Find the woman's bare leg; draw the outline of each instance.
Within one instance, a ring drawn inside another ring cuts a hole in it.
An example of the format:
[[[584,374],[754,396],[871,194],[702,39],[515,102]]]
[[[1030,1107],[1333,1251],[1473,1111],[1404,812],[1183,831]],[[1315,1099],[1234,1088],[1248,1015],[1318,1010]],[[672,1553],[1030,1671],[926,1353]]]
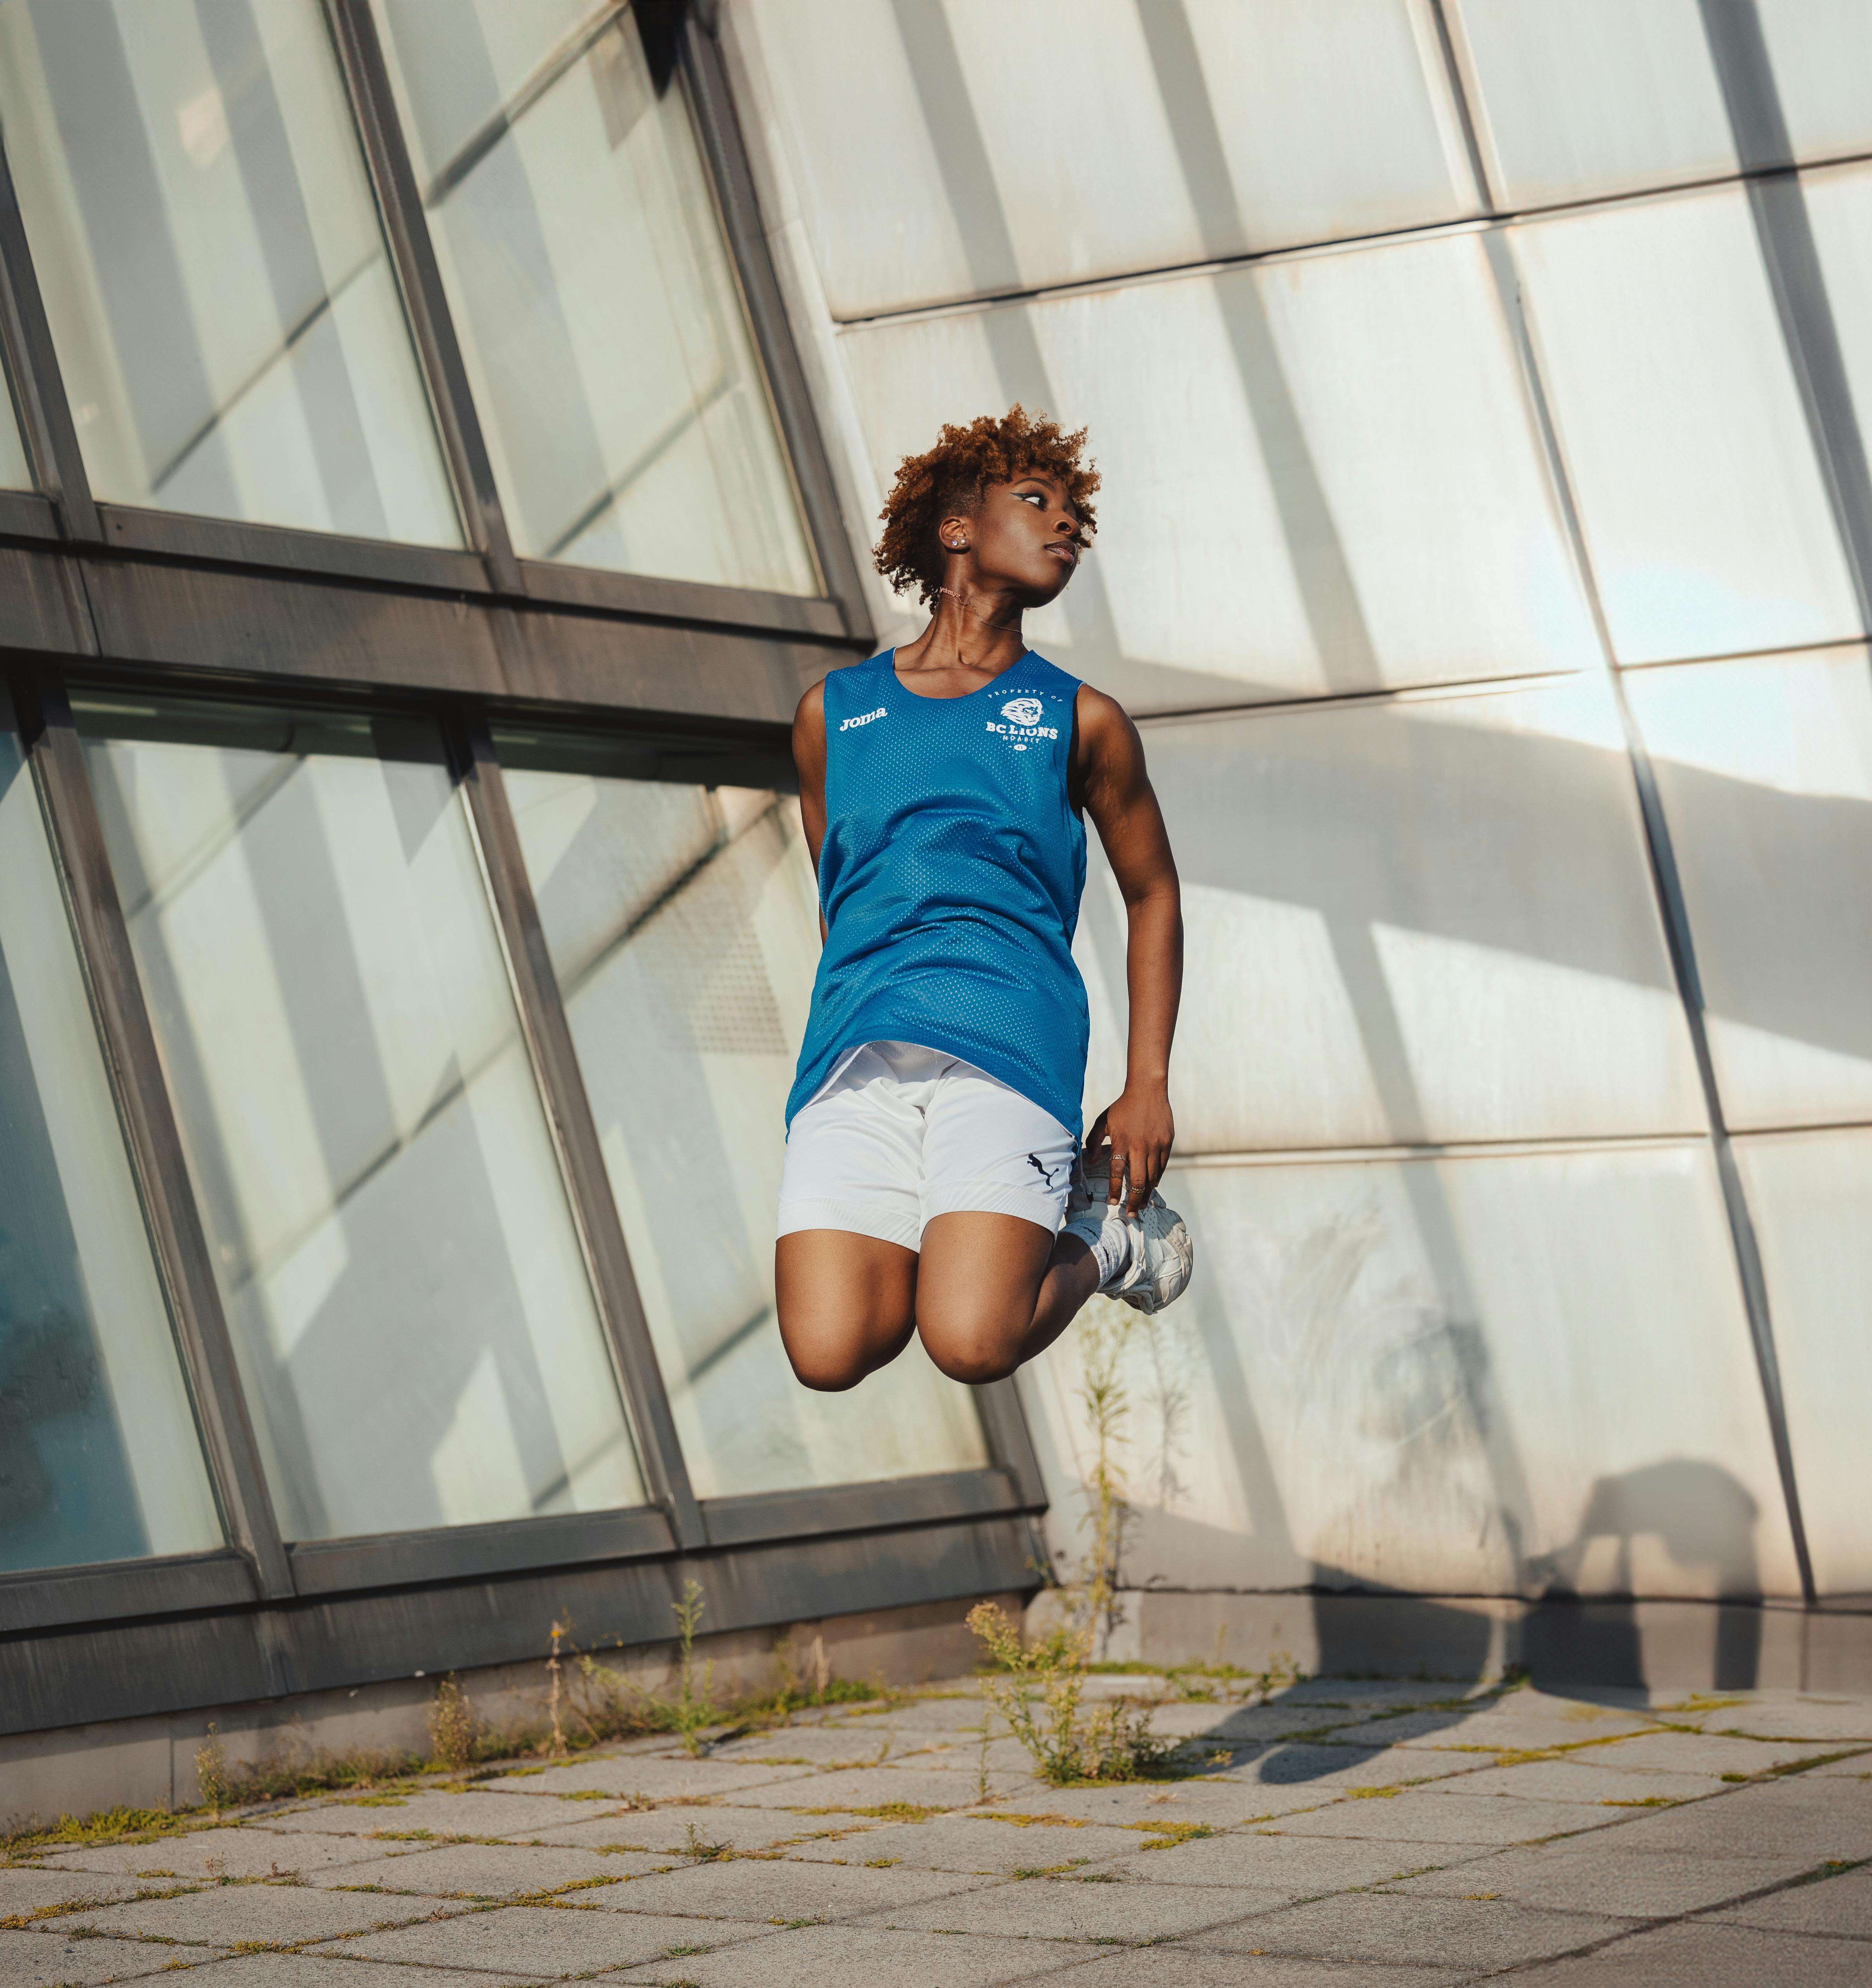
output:
[[[961,1212],[936,1216],[926,1226],[914,1289],[915,1324],[934,1364],[953,1379],[977,1384],[1004,1378],[1056,1340],[1098,1286],[1098,1270],[1091,1252],[1077,1236],[1054,1234],[1017,1216]]]
[[[850,1388],[901,1353],[915,1330],[919,1263],[917,1252],[894,1243],[839,1229],[809,1229],[783,1236],[776,1249],[777,1310],[783,1341],[797,1377],[808,1388],[835,1391]]]

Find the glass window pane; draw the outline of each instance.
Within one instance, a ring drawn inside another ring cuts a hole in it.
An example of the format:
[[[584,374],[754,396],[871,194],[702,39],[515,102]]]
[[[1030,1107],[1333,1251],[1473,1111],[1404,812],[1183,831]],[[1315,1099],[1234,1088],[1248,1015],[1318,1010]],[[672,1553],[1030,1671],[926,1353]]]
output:
[[[1872,1507],[1872,1335],[1866,1324],[1872,1313],[1872,1131],[1860,1129],[1738,1139],[1735,1145],[1760,1240],[1796,1476],[1817,1588],[1824,1595],[1872,1592],[1872,1537],[1865,1520]]]
[[[36,800],[0,689],[0,1572],[208,1550],[222,1543],[222,1534]]]
[[[1510,207],[1546,205],[1734,172],[1737,162],[1727,115],[1696,0],[1461,0],[1459,20],[1479,101],[1476,122],[1494,184]]]
[[[1514,234],[1545,377],[1614,644],[1624,661],[1663,661],[1850,639],[1860,633],[1859,617],[1762,263],[1745,194],[1729,188],[1625,205],[1527,225]]]
[[[539,750],[511,737],[501,741],[509,791],[604,1147],[610,1178],[696,1492],[716,1496],[887,1478],[985,1465],[987,1456],[971,1396],[931,1366],[919,1343],[852,1395],[814,1394],[793,1378],[774,1319],[774,1215],[784,1151],[784,1106],[804,1027],[818,948],[816,892],[794,800],[766,790],[659,779],[514,766]]]
[[[1653,893],[1627,756],[1608,685],[1596,673],[1507,691],[1151,723],[1146,743],[1182,875],[1186,920],[1186,981],[1171,1080],[1180,1151],[1187,1154],[1691,1131],[1704,1123],[1697,1075]],[[1094,1017],[1087,1102],[1100,1109],[1122,1087],[1126,990],[1123,908],[1104,863],[1095,854],[1077,949]]]
[[[820,587],[716,208],[679,83],[657,90],[632,16],[618,14],[597,32],[563,37],[574,10],[556,0],[375,0],[434,237],[516,549],[531,556],[696,581],[812,595]]]
[[[34,486],[35,480],[20,433],[16,410],[9,396],[0,395],[0,489],[30,491]]]
[[[1630,673],[1627,694],[1653,757],[1695,942],[1711,1050],[1729,1124],[1740,1128],[1833,1124],[1872,1115],[1872,670],[1862,647],[1779,658],[1696,664]]]
[[[1799,1595],[1799,1577],[1714,1165],[1701,1142],[1356,1163],[1173,1164],[1166,1198],[1187,1213],[1201,1270],[1184,1300],[1130,1338],[1121,1374],[1135,1408],[1126,1467],[1139,1528],[1126,1555],[1129,1583],[1241,1588],[1380,1587],[1430,1594]],[[1056,1510],[1072,1503],[1088,1458],[1074,1333],[1034,1363],[1031,1395]],[[1857,1496],[1835,1498],[1833,1509],[1852,1522],[1867,1509],[1863,1467]],[[1745,1645],[1731,1652],[1743,1674],[1722,1681],[1752,1684]]]
[[[336,62],[315,0],[0,0],[0,120],[93,492],[100,499],[252,522],[427,543],[459,544],[459,523]]]
[[[512,998],[466,809],[428,727],[241,708],[90,702],[80,712],[111,857],[283,1529],[289,1538],[344,1536],[630,1505],[644,1496],[618,1388]]]

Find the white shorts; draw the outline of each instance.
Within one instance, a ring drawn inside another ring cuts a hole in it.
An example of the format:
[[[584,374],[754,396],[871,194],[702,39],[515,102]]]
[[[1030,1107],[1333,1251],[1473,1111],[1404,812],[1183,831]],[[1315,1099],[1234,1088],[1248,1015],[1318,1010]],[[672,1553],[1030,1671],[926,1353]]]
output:
[[[1057,1233],[1063,1220],[1078,1144],[1061,1121],[1006,1084],[960,1058],[913,1044],[890,1041],[868,1043],[844,1059],[809,1104],[797,1112],[790,1130],[779,1205],[778,1235],[814,1229],[842,1229],[919,1249],[924,1225],[945,1212],[980,1212],[1014,1215]]]

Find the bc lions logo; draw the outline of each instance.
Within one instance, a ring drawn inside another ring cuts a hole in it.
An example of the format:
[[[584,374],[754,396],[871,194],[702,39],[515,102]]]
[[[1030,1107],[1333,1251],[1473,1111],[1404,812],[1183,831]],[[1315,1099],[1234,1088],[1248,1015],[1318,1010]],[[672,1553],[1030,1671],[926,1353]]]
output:
[[[1001,716],[1014,723],[1022,725],[1037,725],[1044,714],[1044,705],[1038,698],[1023,697],[1010,699],[1000,707]]]

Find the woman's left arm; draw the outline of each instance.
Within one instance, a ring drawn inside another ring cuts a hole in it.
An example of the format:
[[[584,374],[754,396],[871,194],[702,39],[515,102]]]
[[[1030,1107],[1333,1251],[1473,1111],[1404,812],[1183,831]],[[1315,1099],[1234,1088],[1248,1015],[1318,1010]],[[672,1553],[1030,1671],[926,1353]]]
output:
[[[1129,1015],[1126,1078],[1123,1093],[1097,1119],[1087,1140],[1087,1151],[1095,1153],[1102,1134],[1112,1146],[1111,1200],[1116,1202],[1128,1172],[1129,1212],[1138,1212],[1162,1177],[1173,1144],[1174,1124],[1168,1094],[1169,1061],[1181,992],[1183,934],[1179,881],[1161,810],[1148,776],[1142,741],[1127,713],[1111,698],[1083,685],[1077,694],[1078,771],[1085,811],[1095,826],[1128,911],[1127,974]]]

